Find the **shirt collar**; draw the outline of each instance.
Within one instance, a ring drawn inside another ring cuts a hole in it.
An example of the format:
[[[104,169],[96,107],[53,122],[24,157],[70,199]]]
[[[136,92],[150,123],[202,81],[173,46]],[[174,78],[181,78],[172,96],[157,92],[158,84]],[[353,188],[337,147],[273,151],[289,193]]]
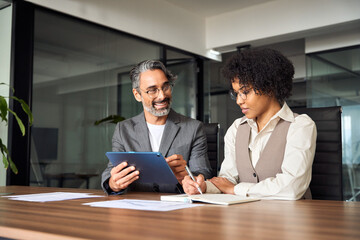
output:
[[[294,122],[295,120],[294,115],[292,111],[288,106],[286,102],[285,101],[282,107],[278,112],[278,113],[273,116],[277,116],[286,121],[290,122]]]
[[[288,106],[286,102],[285,101],[281,109],[271,118],[269,122],[273,121],[274,119],[278,119],[278,120],[282,119],[285,121],[294,122],[295,119],[293,113],[289,107]],[[241,119],[240,124],[242,124],[246,122],[251,126],[256,126],[256,122],[252,119],[249,119],[245,116]]]

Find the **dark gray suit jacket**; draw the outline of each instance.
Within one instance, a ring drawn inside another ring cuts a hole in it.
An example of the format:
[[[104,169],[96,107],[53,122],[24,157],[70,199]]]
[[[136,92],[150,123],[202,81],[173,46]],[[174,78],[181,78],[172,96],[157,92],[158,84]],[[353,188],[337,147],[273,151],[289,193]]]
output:
[[[201,122],[179,114],[171,110],[168,116],[160,146],[159,153],[160,151],[165,158],[174,154],[181,154],[188,163],[189,169],[196,175],[203,174],[205,178],[211,178],[211,168],[208,160],[206,136]],[[135,151],[136,152],[152,152],[149,136],[149,133],[145,119],[144,112],[142,113],[132,118],[123,121],[117,124],[112,141],[112,151],[117,152]],[[135,182],[128,187],[132,190],[141,191],[172,192],[177,193],[183,191],[179,185],[172,185],[158,186],[139,184]],[[102,188],[107,193],[111,195],[112,191],[109,187],[108,183],[110,176],[110,172],[114,165],[109,162],[107,167],[102,174]]]

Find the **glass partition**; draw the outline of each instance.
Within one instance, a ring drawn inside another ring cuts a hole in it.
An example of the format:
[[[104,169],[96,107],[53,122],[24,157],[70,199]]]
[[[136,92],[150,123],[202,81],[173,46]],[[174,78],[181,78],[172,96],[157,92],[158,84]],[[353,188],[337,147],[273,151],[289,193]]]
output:
[[[172,50],[166,50],[167,61],[166,63],[168,68],[173,74],[177,75],[177,80],[176,80],[174,89],[172,94],[173,98],[172,108],[177,112],[186,116],[196,119],[197,107],[196,103],[197,83],[197,65],[194,57]]]
[[[79,187],[100,188],[100,175],[108,162],[105,156],[105,151],[111,151],[111,140],[115,125],[111,123],[103,123],[95,126],[94,122],[112,115],[120,115],[126,118],[130,118],[142,111],[141,105],[134,100],[131,90],[131,85],[128,73],[133,65],[145,59],[159,59],[160,46],[137,39],[111,30],[62,15],[51,14],[41,10],[35,10],[34,50],[33,93],[33,105],[34,123],[32,130],[30,185],[69,187]]]
[[[164,46],[143,40],[93,24],[60,14],[42,10],[35,10],[34,48],[33,91],[32,106],[34,121],[32,129],[30,185],[84,188],[100,188],[100,176],[108,161],[105,156],[105,152],[111,151],[111,139],[116,124],[106,122],[95,126],[95,122],[116,115],[127,119],[139,114],[143,109],[141,104],[134,99],[129,74],[130,69],[139,62],[148,59],[161,59]],[[178,78],[173,93],[173,107],[177,112],[193,118],[197,116],[197,65],[194,57],[173,49],[166,52],[167,58],[166,65]]]
[[[307,107],[315,107],[342,106],[342,135],[343,157],[343,179],[344,199],[349,200],[360,200],[360,126],[358,123],[360,116],[360,46],[320,53],[316,53],[308,55],[307,60],[307,82],[306,87],[307,103]]]

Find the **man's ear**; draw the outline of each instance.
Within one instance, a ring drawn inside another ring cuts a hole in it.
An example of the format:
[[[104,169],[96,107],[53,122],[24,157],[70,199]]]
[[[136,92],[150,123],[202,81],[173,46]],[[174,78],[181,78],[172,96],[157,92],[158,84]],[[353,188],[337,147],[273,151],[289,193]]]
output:
[[[132,89],[133,93],[133,94],[135,98],[138,102],[142,102],[142,99],[140,93],[134,88]]]

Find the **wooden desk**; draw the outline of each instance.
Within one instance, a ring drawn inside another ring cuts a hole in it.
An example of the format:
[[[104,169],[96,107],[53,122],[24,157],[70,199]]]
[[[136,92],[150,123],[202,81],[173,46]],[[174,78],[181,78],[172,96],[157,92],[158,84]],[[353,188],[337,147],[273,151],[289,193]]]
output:
[[[0,236],[19,239],[151,239],[192,239],[197,240],[208,239],[299,239],[303,240],[312,239],[360,239],[360,202],[325,201],[313,200],[285,201],[266,200],[229,206],[223,206],[211,205],[167,212],[158,212],[89,207],[81,204],[87,202],[121,199],[140,199],[159,200],[161,194],[153,193],[131,193],[123,196],[115,196],[93,199],[83,199],[43,203],[35,203],[10,200],[6,198],[0,198]],[[52,188],[11,186],[7,187],[0,187],[0,192],[12,192],[16,194],[38,193],[58,191],[103,193],[99,190]]]

